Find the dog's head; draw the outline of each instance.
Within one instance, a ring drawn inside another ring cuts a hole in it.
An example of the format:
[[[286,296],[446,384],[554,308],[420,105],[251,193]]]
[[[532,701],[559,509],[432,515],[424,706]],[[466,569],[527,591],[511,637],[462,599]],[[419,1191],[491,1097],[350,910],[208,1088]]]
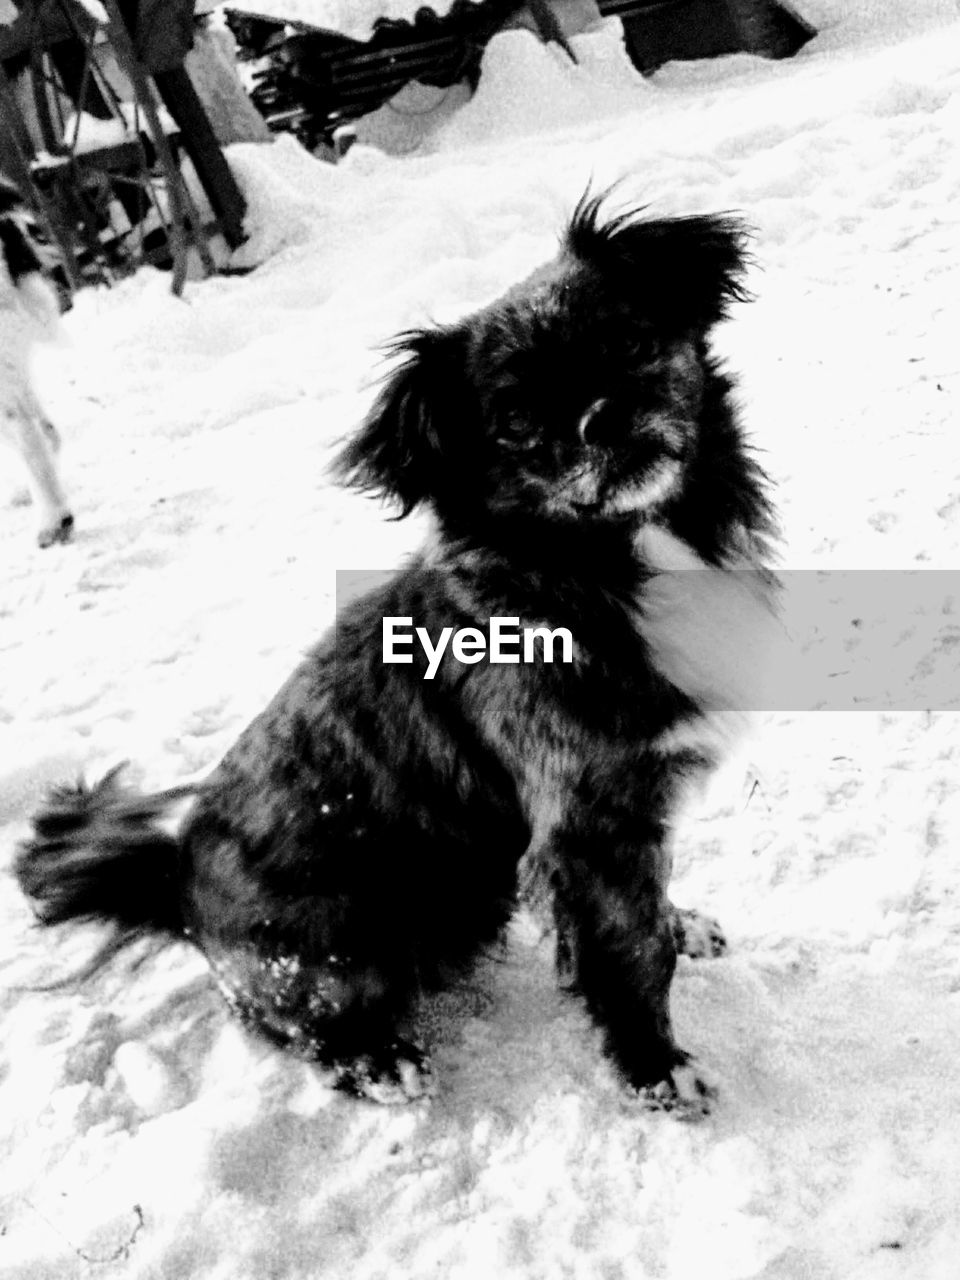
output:
[[[686,463],[696,451],[706,380],[713,375],[705,338],[733,300],[743,298],[744,228],[726,215],[650,220],[637,211],[602,219],[601,198],[585,197],[576,209],[557,257],[489,306],[456,324],[402,334],[392,349],[401,359],[360,431],[339,458],[340,473],[354,483],[400,501],[404,515],[422,501],[431,504],[447,527],[470,527],[511,514],[553,522],[611,521],[648,513],[670,499],[681,483]]]

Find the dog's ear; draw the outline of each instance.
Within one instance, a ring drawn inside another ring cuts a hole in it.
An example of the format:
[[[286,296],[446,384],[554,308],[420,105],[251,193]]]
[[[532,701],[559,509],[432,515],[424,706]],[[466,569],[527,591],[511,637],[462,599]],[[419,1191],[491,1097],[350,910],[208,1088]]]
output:
[[[421,502],[436,497],[448,471],[449,454],[458,452],[458,436],[465,405],[458,391],[463,381],[463,354],[460,339],[455,330],[436,328],[404,332],[390,344],[387,350],[401,361],[391,373],[357,434],[345,447],[332,465],[337,478],[360,489],[394,498],[401,503],[401,519]]]
[[[606,193],[598,196],[585,195],[577,205],[566,234],[566,248],[580,263],[595,270],[620,288],[626,283],[638,308],[656,321],[666,320],[703,331],[724,318],[732,301],[749,301],[750,295],[742,283],[748,262],[746,250],[750,235],[744,222],[734,215],[721,214],[645,220],[643,207],[604,218],[600,212]]]
[[[35,243],[26,232],[23,218],[15,215],[6,215],[0,212],[0,247],[13,284],[18,284],[23,277],[42,270],[42,263]]]

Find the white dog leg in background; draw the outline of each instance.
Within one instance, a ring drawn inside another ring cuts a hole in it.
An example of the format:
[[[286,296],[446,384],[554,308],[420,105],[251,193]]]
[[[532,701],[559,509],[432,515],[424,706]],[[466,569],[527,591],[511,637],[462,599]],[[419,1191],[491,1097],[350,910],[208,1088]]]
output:
[[[22,457],[27,469],[30,488],[39,518],[38,543],[42,548],[71,540],[74,522],[59,474],[57,459],[60,442],[56,429],[46,418],[39,406],[31,399],[3,409],[3,434]]]
[[[33,220],[17,188],[0,178],[0,438],[21,455],[27,470],[30,490],[39,518],[38,542],[42,548],[71,540],[74,522],[59,474],[58,459],[61,438],[41,407],[33,382],[32,357],[37,345],[60,344],[67,338],[59,323],[60,308],[57,292],[41,271],[48,254],[36,238]]]

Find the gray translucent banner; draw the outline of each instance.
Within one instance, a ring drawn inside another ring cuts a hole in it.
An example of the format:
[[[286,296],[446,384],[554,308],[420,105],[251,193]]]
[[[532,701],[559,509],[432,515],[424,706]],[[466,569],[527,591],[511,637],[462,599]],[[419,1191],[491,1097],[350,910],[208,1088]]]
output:
[[[657,666],[671,681],[714,711],[960,710],[960,570],[783,571],[773,605],[768,583],[755,573],[680,569],[655,575],[639,599],[635,619]],[[395,576],[395,570],[337,571],[337,609],[379,587]],[[411,639],[393,651],[423,657],[415,629],[424,621],[413,617],[410,625],[393,625],[395,637],[410,631]],[[478,616],[475,627],[488,633],[490,619]],[[456,661],[452,642],[447,645],[443,661]],[[509,651],[523,653],[522,643]]]

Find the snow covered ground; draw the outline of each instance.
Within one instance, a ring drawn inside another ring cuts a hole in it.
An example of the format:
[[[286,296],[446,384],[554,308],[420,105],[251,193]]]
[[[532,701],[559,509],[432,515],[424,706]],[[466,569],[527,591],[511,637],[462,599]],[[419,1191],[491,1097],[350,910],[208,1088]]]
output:
[[[376,346],[403,326],[454,317],[486,302],[545,256],[584,183],[624,178],[623,192],[664,213],[739,208],[756,228],[755,303],[739,309],[719,340],[742,377],[743,413],[781,487],[786,567],[810,570],[951,569],[960,553],[960,343],[960,22],[949,0],[808,1],[798,5],[822,33],[789,64],[743,57],[667,67],[649,82],[634,76],[610,30],[578,38],[581,69],[517,31],[490,45],[479,94],[403,159],[361,145],[336,169],[313,161],[287,139],[232,154],[251,204],[250,275],[197,282],[173,299],[166,277],[146,271],[109,293],[84,292],[66,322],[72,347],[44,358],[46,398],[62,429],[79,530],[74,545],[39,552],[25,508],[0,504],[0,858],[5,866],[45,785],[128,758],[147,787],[203,775],[333,617],[336,569],[393,566],[419,541],[423,522],[388,523],[375,503],[331,488],[323,473],[332,449],[364,413],[379,366]],[[440,1091],[429,1104],[387,1111],[332,1095],[309,1068],[248,1037],[226,1014],[198,956],[183,944],[109,970],[81,991],[27,992],[80,966],[99,936],[93,928],[41,933],[8,877],[0,879],[0,1275],[31,1280],[122,1277],[580,1280],[954,1280],[960,1254],[960,726],[954,712],[774,712],[691,810],[679,833],[675,899],[719,915],[733,944],[728,959],[680,965],[673,993],[678,1034],[719,1079],[721,1102],[699,1127],[641,1113],[612,1077],[582,1009],[555,991],[549,945],[521,918],[503,952],[429,1012]],[[893,575],[883,578],[888,624],[912,624]]]

